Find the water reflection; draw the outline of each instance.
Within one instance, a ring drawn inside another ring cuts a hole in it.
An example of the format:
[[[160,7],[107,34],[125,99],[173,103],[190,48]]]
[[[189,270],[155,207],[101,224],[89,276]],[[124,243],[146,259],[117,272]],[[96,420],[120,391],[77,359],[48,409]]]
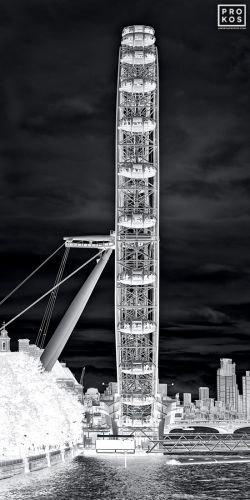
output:
[[[105,499],[110,500],[149,500],[188,499],[205,500],[209,499],[242,500],[249,499],[250,475],[250,464],[227,464],[184,466],[167,466],[165,456],[153,456],[137,457],[127,456],[127,468],[124,467],[124,457],[120,456],[105,457],[101,456],[93,457],[80,456],[70,463],[57,466],[53,468],[35,472],[29,475],[16,477],[9,480],[2,480],[1,485],[0,500],[38,500],[42,499],[51,500],[101,500]]]

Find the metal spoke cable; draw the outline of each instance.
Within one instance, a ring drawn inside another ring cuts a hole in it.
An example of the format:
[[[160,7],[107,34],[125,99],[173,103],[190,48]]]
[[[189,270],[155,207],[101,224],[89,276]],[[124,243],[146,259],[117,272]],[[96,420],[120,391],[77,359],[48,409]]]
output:
[[[58,286],[56,289],[52,291],[48,302],[45,311],[38,333],[36,341],[36,345],[38,346],[42,335],[46,335],[52,314],[54,306],[58,291]],[[61,279],[65,266],[69,251],[69,248],[66,247],[62,259],[57,275],[54,284],[56,286]],[[42,345],[39,346],[42,348]]]
[[[40,342],[40,341],[44,327],[46,319],[51,307],[51,301],[49,298],[49,300],[46,307],[44,315],[42,319],[42,320],[37,336],[35,343],[38,347]],[[52,291],[51,294],[50,299],[52,295],[55,291]]]
[[[50,304],[47,316],[45,320],[45,324],[41,341],[40,347],[43,348],[45,340],[49,327],[56,300],[58,294],[59,288],[58,286],[54,291],[52,291],[51,295],[49,300]],[[64,271],[70,248],[69,247],[65,249],[65,253],[57,276],[54,284],[56,285],[61,281]]]
[[[10,297],[24,284],[42,267],[65,245],[65,243],[64,243],[61,245],[47,258],[34,270],[21,282],[10,292],[0,301],[0,306]]]
[[[13,318],[7,322],[0,328],[0,332],[1,331],[10,324],[12,323],[30,309],[42,300],[54,290],[69,279],[83,268],[89,263],[93,260],[95,259],[105,251],[105,249],[102,249],[96,254],[87,261],[72,272],[63,279],[56,285],[55,285],[40,297],[27,307],[18,314]]]
[[[48,302],[45,311],[39,330],[36,341],[36,344],[38,347],[42,334],[46,335],[52,314],[54,306],[58,291],[58,286],[56,289],[52,291]],[[69,251],[69,248],[66,247],[57,275],[55,280],[54,285],[57,285],[61,279],[65,266]],[[39,346],[42,348],[42,345]],[[46,329],[46,334],[45,332]]]
[[[40,348],[44,348],[43,347],[48,330],[55,304],[59,288],[59,287],[52,291],[47,305],[45,311],[39,330],[36,341],[36,345],[40,345],[39,344],[41,338]],[[57,275],[55,280],[54,285],[56,285],[61,281],[64,271],[68,256],[70,247],[66,247],[62,259]]]

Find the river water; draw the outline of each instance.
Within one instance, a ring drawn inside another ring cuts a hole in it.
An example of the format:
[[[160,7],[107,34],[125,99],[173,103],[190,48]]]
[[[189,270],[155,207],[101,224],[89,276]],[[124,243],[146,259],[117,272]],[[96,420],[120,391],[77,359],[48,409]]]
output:
[[[101,456],[89,457],[79,456],[69,463],[56,466],[52,468],[34,472],[25,476],[19,476],[1,481],[0,486],[0,500],[104,500],[147,500],[190,499],[205,500],[212,499],[239,500],[250,499],[250,463],[245,463],[201,465],[168,465],[166,457],[154,455],[142,457],[128,456],[126,469],[124,457],[120,456],[105,457]]]

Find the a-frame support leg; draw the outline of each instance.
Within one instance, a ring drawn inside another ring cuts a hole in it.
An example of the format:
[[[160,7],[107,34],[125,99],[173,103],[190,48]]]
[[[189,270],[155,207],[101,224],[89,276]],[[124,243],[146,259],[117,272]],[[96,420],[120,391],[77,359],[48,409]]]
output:
[[[97,263],[95,267],[76,295],[68,309],[61,320],[54,333],[47,345],[41,357],[41,361],[46,371],[50,371],[58,359],[84,309],[100,276],[106,265],[113,250],[111,249],[105,251]]]

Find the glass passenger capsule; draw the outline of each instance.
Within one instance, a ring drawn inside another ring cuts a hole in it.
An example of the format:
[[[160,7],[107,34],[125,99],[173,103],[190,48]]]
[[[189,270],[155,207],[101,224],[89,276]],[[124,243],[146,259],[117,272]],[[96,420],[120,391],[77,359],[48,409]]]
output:
[[[152,79],[153,80],[147,79],[138,78],[134,79],[131,79],[123,80],[119,89],[120,91],[124,91],[134,93],[145,93],[153,91],[156,89],[156,82]]]
[[[126,374],[139,375],[145,375],[150,374],[154,371],[153,370],[152,364],[149,363],[147,364],[142,363],[138,364],[134,364],[136,363],[129,365],[121,368],[122,372]]]
[[[147,33],[153,35],[154,35],[155,31],[153,27],[142,25],[131,25],[133,26],[128,26],[123,28],[122,35],[122,37],[126,36],[127,34],[134,33]]]
[[[140,320],[142,321],[136,321],[124,322],[120,323],[119,328],[119,330],[123,333],[139,335],[149,334],[155,332],[156,328],[156,324],[154,322],[150,321],[144,321]]]
[[[135,51],[127,52],[121,56],[121,62],[124,63],[136,65],[141,65],[150,64],[155,62],[156,58],[155,54],[151,52],[140,51],[138,50],[139,51]]]
[[[119,130],[123,130],[127,132],[136,133],[142,133],[149,132],[154,130],[156,126],[156,122],[155,121],[148,118],[141,117],[137,116],[130,118],[123,118],[120,122],[119,126],[118,127]]]
[[[118,174],[127,178],[138,179],[146,179],[152,177],[154,177],[156,173],[156,167],[152,164],[146,164],[148,163],[143,164],[137,163],[139,164],[129,163],[124,163],[119,166]]]
[[[156,278],[155,274],[151,273],[147,273],[142,270],[138,269],[136,269],[129,272],[121,273],[118,277],[119,282],[123,284],[130,285],[147,285],[155,282],[155,278]]]
[[[156,218],[153,216],[149,216],[145,214],[139,213],[132,213],[132,214],[120,216],[118,224],[120,225],[127,228],[138,229],[142,229],[149,228],[155,226],[156,222]]]
[[[121,45],[123,45],[135,48],[140,47],[148,47],[154,44],[155,40],[155,37],[151,34],[134,32],[136,33],[129,33],[123,36],[121,43]]]

